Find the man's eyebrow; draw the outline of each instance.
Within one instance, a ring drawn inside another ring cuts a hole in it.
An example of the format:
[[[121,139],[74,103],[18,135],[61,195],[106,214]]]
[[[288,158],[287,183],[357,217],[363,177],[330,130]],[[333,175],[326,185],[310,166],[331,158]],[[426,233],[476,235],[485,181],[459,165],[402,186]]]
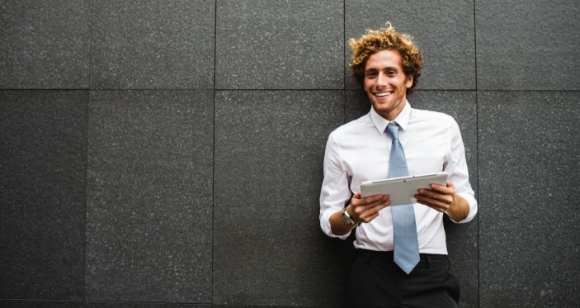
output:
[[[396,67],[385,67],[380,69],[376,68],[371,68],[373,67],[366,69],[365,72],[369,72],[383,70],[393,70],[397,71],[400,69]]]

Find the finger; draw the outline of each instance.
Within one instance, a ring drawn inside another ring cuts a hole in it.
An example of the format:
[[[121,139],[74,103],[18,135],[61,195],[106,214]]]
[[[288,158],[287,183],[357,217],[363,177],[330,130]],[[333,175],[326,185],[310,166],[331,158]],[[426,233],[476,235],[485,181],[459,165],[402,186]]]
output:
[[[416,195],[415,198],[416,198],[418,203],[428,206],[440,212],[444,212],[449,208],[450,204],[450,203],[423,195]]]
[[[361,217],[361,221],[365,222],[366,223],[370,222],[375,219],[375,218],[379,216],[378,213],[375,213],[375,214],[368,217],[362,218]]]
[[[389,200],[389,196],[387,195],[375,195],[367,197],[358,199],[353,199],[352,202],[354,206],[366,206],[375,204]]]
[[[455,193],[453,189],[449,189],[439,185],[437,190],[431,189],[421,189],[418,191],[420,195],[429,198],[439,200],[441,200],[445,202],[452,202],[453,198],[454,197],[452,197]]]
[[[390,204],[390,200],[384,201],[381,198],[381,200],[374,202],[368,205],[363,207],[365,211],[368,210],[374,209],[377,213],[379,211]]]
[[[381,202],[375,202],[364,205],[355,206],[354,211],[358,217],[366,217],[370,215],[379,211],[380,210],[386,206]]]
[[[358,192],[351,198],[351,205],[356,206],[359,204],[361,198],[361,194],[362,193]]]
[[[440,194],[438,191],[434,190],[420,189],[419,192],[419,194],[415,196],[419,196],[423,198],[438,199],[440,195]]]
[[[431,208],[439,212],[445,212],[448,208],[448,206],[443,203],[431,201],[431,202],[424,201],[422,200],[418,200],[418,203],[422,204]]]
[[[441,202],[446,204],[449,205],[453,202],[453,195],[439,193],[432,190],[427,190],[422,193],[414,196],[418,200],[422,200],[428,202]]]
[[[381,200],[377,201],[364,205],[360,205],[354,208],[354,209],[358,215],[367,215],[379,212],[381,210],[387,206],[391,205],[391,201],[387,199],[387,201],[383,201]]]
[[[362,221],[367,222],[369,222],[379,216],[379,212],[384,208],[390,204],[390,201],[383,203],[378,206],[375,206],[363,212],[359,217]]]
[[[380,201],[386,198],[388,198],[389,195],[382,195],[378,194],[380,195],[375,195],[360,199],[366,201],[368,203],[370,203]]]
[[[454,192],[454,188],[453,184],[449,181],[447,181],[445,185],[445,186],[435,184],[431,184],[432,191],[433,190],[440,192],[444,194],[453,194]]]

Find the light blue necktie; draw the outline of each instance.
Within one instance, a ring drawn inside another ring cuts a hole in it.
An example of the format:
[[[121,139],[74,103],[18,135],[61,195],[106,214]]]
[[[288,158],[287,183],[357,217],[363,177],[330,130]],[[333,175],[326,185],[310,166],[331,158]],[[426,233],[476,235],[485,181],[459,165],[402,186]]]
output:
[[[411,272],[419,261],[419,253],[417,233],[413,204],[392,206],[392,214],[394,237],[394,262],[404,271],[408,274]],[[386,130],[393,139],[390,156],[389,173],[389,178],[408,176],[408,170],[405,155],[401,144],[398,137],[399,131],[399,126],[393,123],[389,123]]]

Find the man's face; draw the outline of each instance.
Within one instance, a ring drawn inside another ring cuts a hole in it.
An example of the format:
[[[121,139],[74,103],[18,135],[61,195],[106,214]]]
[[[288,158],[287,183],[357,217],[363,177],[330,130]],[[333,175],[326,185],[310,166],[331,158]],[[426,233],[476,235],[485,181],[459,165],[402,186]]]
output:
[[[412,76],[408,77],[404,74],[401,56],[397,51],[391,50],[381,50],[370,56],[366,63],[365,69],[364,86],[364,90],[367,94],[372,104],[375,111],[384,118],[388,120],[394,120],[405,106],[406,98],[406,89],[411,87],[413,82]]]

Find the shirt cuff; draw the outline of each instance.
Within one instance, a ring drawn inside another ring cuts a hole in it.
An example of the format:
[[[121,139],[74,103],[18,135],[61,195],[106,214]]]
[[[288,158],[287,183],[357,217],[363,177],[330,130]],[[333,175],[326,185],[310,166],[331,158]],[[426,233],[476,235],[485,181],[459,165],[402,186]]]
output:
[[[342,240],[343,240],[347,239],[352,231],[349,231],[348,233],[341,235],[337,235],[332,232],[332,229],[330,223],[330,218],[336,211],[333,212],[333,210],[329,209],[322,214],[320,218],[320,225],[323,232],[328,236],[334,238],[338,238]]]
[[[448,215],[449,219],[455,223],[459,223],[460,224],[470,222],[476,216],[478,208],[477,206],[477,202],[474,197],[473,195],[466,193],[456,193],[460,196],[465,199],[468,203],[470,208],[467,217],[462,220],[458,221],[456,221],[452,219]]]

